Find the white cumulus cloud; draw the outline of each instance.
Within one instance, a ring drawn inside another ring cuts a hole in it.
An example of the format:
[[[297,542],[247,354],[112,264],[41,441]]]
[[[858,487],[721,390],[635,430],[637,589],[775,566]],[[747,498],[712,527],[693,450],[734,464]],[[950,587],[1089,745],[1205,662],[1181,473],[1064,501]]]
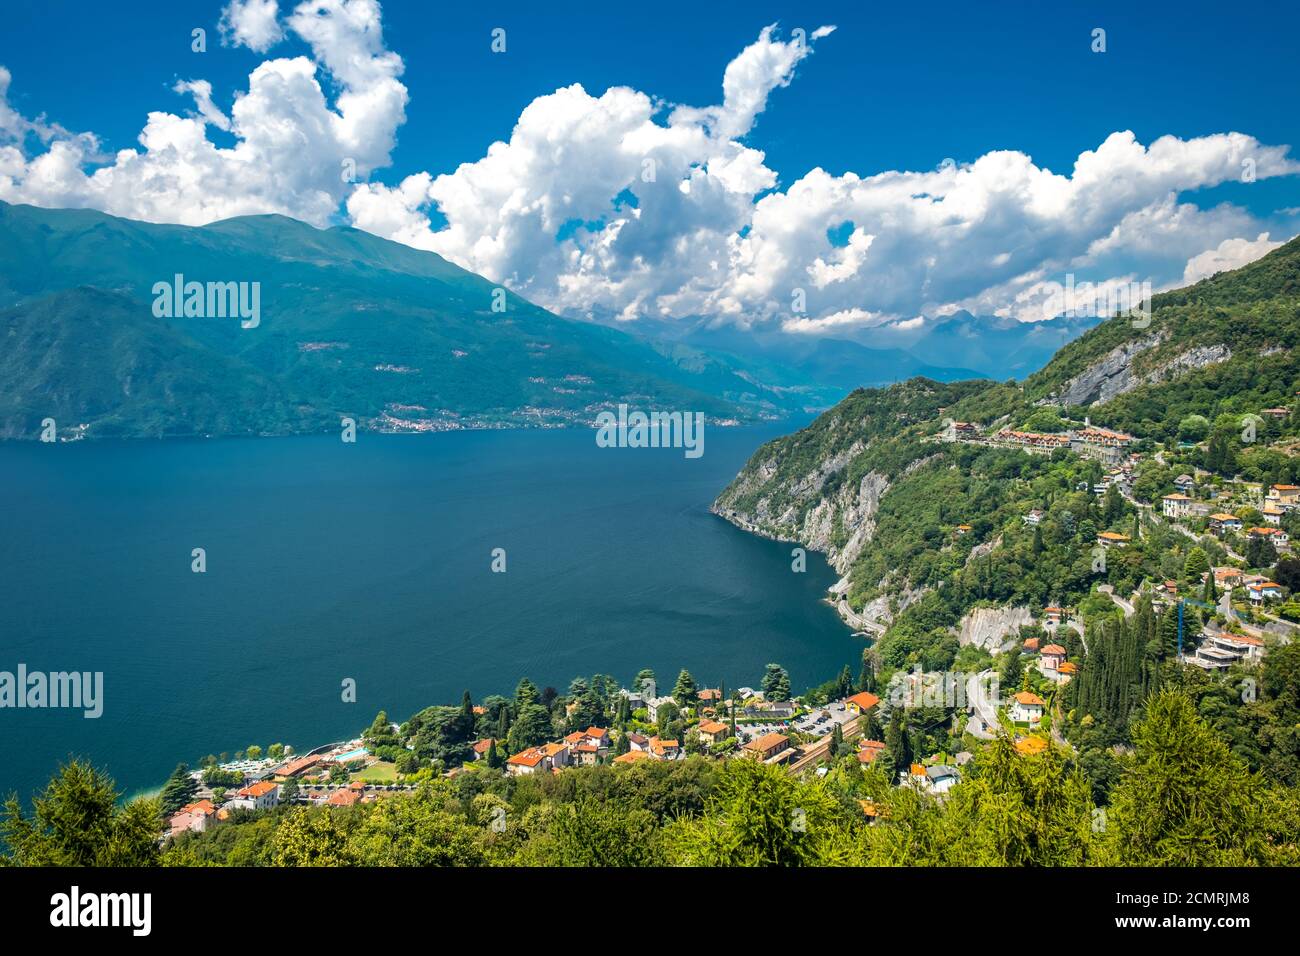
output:
[[[252,71],[247,90],[235,93],[228,117],[218,105],[208,80],[179,81],[173,90],[193,96],[197,112],[184,117],[168,111],[150,112],[135,149],[122,149],[102,165],[94,135],[47,134],[48,148],[28,158],[10,153],[0,163],[0,199],[54,207],[91,207],[135,219],[198,224],[238,215],[275,212],[323,225],[335,218],[353,179],[363,179],[388,163],[398,127],[404,122],[407,92],[400,80],[402,60],[383,46],[379,5],[373,0],[307,0],[294,9],[287,26],[309,45],[314,55],[264,60]],[[251,35],[250,15],[265,16],[266,5],[233,3],[227,10],[227,20],[245,30],[241,43],[269,42],[267,30]],[[221,148],[208,138],[208,124],[233,134],[235,145]],[[7,100],[0,85],[0,121],[10,127]],[[323,75],[336,95],[331,105],[322,87]]]
[[[193,108],[149,112],[136,146],[105,157],[94,133],[73,134],[42,118],[26,119],[8,104],[9,73],[0,66],[0,199],[49,206],[89,206],[131,218],[197,224],[241,214],[277,212],[322,225],[345,218],[359,228],[448,258],[555,310],[625,319],[706,316],[743,325],[772,324],[802,334],[849,334],[880,324],[968,310],[1035,321],[1066,278],[1105,289],[1147,281],[1157,290],[1253,260],[1300,230],[1300,210],[1279,210],[1266,220],[1228,201],[1203,209],[1188,194],[1239,180],[1247,167],[1258,180],[1300,172],[1286,145],[1267,145],[1240,131],[1140,142],[1131,131],[1115,131],[1064,169],[1051,170],[1014,148],[923,169],[830,173],[817,166],[783,183],[755,143],[769,99],[816,67],[815,46],[842,41],[834,25],[784,34],[770,25],[723,67],[718,101],[703,105],[666,103],[652,93],[618,85],[598,93],[575,83],[537,96],[520,113],[509,136],[447,174],[412,171],[386,185],[372,175],[388,166],[408,104],[401,57],[387,47],[377,0],[305,0],[282,12],[274,0],[230,0],[220,18],[223,41],[264,53],[289,36],[304,42],[311,55],[263,59],[243,89],[227,94],[200,77],[174,83]],[[234,140],[217,146],[210,126]]]

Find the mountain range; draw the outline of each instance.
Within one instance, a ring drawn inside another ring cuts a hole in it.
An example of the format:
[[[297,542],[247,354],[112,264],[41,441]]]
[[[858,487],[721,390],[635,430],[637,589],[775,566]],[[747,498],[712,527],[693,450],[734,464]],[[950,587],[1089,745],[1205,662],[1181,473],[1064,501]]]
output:
[[[721,421],[774,420],[820,412],[855,387],[922,375],[938,380],[1022,375],[1034,370],[1049,343],[1078,334],[1076,325],[1043,323],[1034,328],[961,314],[913,331],[883,328],[879,335],[902,342],[879,348],[859,342],[712,326],[703,322],[610,324],[557,316],[442,258],[350,228],[319,229],[281,216],[242,217],[199,227],[143,223],[82,209],[45,209],[0,203],[0,438],[35,438],[48,418],[64,437],[285,434],[336,429],[342,417],[352,417],[363,430],[423,431],[465,427],[554,426],[589,422],[615,404],[698,411]],[[261,307],[257,324],[154,307],[158,289],[174,282],[257,284]]]

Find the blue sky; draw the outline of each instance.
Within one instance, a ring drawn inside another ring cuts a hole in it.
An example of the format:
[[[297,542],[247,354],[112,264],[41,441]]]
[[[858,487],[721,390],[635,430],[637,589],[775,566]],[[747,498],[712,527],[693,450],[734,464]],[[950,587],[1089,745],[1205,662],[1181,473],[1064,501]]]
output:
[[[437,4],[390,1],[382,5],[382,51],[400,56],[405,119],[393,122],[393,146],[377,143],[363,179],[394,189],[415,173],[436,177],[482,159],[490,142],[509,139],[521,112],[538,98],[576,83],[595,99],[611,87],[627,87],[668,103],[704,107],[722,103],[722,71],[774,23],[773,44],[788,40],[791,29],[834,25],[791,70],[766,85],[765,105],[733,140],[760,153],[775,185],[747,187],[746,208],[820,167],[832,176],[934,171],[945,158],[963,166],[1001,149],[1027,155],[1035,168],[1069,178],[1077,156],[1125,130],[1147,147],[1161,135],[1189,142],[1237,131],[1270,148],[1296,143],[1298,77],[1291,48],[1300,25],[1296,4],[1241,8],[1219,3],[815,3],[566,5],[564,10],[523,3]],[[835,262],[825,249],[800,247],[793,275],[746,298],[745,281],[676,295],[672,287],[633,281],[626,263],[589,263],[576,273],[529,241],[508,252],[475,252],[465,237],[434,236],[448,224],[438,190],[399,202],[385,193],[383,214],[356,215],[341,194],[328,222],[349,222],[433,250],[570,312],[781,316],[785,287],[824,264],[822,316],[851,312],[841,328],[970,305],[1011,308],[1026,272],[1097,268],[1097,281],[1133,274],[1176,285],[1195,242],[1164,263],[1150,253],[1155,233],[1098,258],[1094,244],[1167,193],[1204,211],[1232,206],[1214,222],[1174,223],[1186,235],[1203,234],[1207,252],[1227,240],[1253,241],[1266,230],[1274,243],[1295,234],[1300,181],[1275,155],[1254,183],[1219,174],[1162,181],[1125,206],[1119,200],[1108,216],[1069,239],[1057,236],[981,288],[957,269],[932,296],[865,279],[873,264],[888,269],[882,220],[861,223],[875,203],[827,219],[809,234],[862,227],[864,250],[859,262]],[[20,117],[94,135],[103,154],[135,147],[150,110],[192,116],[190,95],[172,91],[177,81],[206,79],[216,109],[229,117],[235,94],[249,89],[249,76],[264,60],[322,53],[288,28],[282,41],[261,52],[219,40],[220,2],[184,0],[129,17],[105,4],[52,2],[5,11],[0,62],[9,72],[8,106]],[[222,211],[283,211],[319,223],[329,202],[297,202],[270,192],[178,206],[159,203],[138,208],[79,183],[41,193],[28,170],[2,198],[46,204],[92,205],[141,218],[202,222]],[[673,208],[631,224],[649,234],[685,235],[699,226],[697,211]],[[1038,242],[1043,222],[1008,215],[1004,256]],[[747,213],[738,206],[710,226],[721,238],[689,259],[712,264]],[[500,244],[520,230],[464,212],[464,230],[496,232]],[[577,218],[609,229],[609,196],[576,210]],[[211,123],[204,133],[217,149],[232,150],[238,136]],[[322,68],[317,77],[329,107],[337,109],[338,79]],[[581,252],[600,240],[594,228],[561,234]],[[29,162],[48,144],[31,132],[17,144]],[[207,53],[190,52],[190,29],[208,29]],[[506,28],[506,54],[490,52],[490,30]],[[1091,52],[1091,31],[1106,30],[1106,53]],[[636,241],[641,256],[666,244],[648,235]],[[896,255],[915,251],[922,234],[898,245]],[[325,17],[346,0],[330,0],[314,13]],[[552,241],[554,215],[539,215]],[[281,3],[282,23],[294,6]],[[710,271],[735,272],[735,262]],[[942,266],[915,281],[937,278]],[[658,263],[670,273],[682,263]]]

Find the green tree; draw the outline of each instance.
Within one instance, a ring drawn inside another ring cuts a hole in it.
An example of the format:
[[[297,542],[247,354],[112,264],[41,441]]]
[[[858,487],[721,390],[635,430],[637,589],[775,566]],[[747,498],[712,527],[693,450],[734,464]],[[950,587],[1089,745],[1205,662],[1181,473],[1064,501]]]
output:
[[[697,694],[696,684],[692,675],[686,669],[682,669],[679,674],[672,695],[680,707],[688,706],[695,701]]]
[[[1124,763],[1122,778],[1113,793],[1107,819],[1107,841],[1116,864],[1127,866],[1236,866],[1268,863],[1272,854],[1261,813],[1262,785],[1197,714],[1191,699],[1182,691],[1166,687],[1153,696],[1133,731],[1134,755]]]
[[[190,774],[189,767],[182,762],[175,769],[169,778],[160,795],[160,808],[163,815],[169,817],[191,801],[197,789],[197,784]]]
[[[980,750],[976,767],[940,801],[911,787],[899,787],[884,796],[888,825],[865,829],[861,862],[871,865],[971,866],[1083,866],[1095,858],[1092,805],[1088,783],[1077,768],[1072,768],[1063,750],[1051,744],[1044,752],[1033,756],[1018,753],[1009,738],[1004,735]]]
[[[891,780],[909,767],[912,761],[911,742],[907,730],[903,705],[897,704],[891,707],[890,720],[885,736],[885,752],[889,755],[892,771]]]
[[[6,849],[4,862],[17,866],[64,866],[89,867],[148,866],[158,861],[158,838],[163,826],[160,804],[157,799],[137,799],[119,807],[119,793],[111,779],[87,764],[75,759],[62,767],[41,794],[32,799],[32,816],[25,816],[16,794],[7,799],[0,825],[0,838]]]
[[[1013,647],[1007,654],[1003,664],[999,678],[1002,686],[1007,688],[1018,687],[1022,679],[1024,671],[1019,647]]]
[[[769,663],[766,667],[765,673],[761,682],[761,687],[767,700],[774,701],[784,701],[790,699],[790,683],[788,673],[779,664]]]
[[[526,706],[539,703],[540,695],[536,685],[526,677],[520,680],[517,686],[515,694],[515,704],[517,712]]]
[[[599,801],[585,794],[571,804],[556,806],[544,839],[539,842],[540,860],[535,861],[546,865],[576,867],[635,867],[660,865],[662,861],[659,843],[660,831],[653,815],[647,810],[610,801]]]
[[[1249,567],[1259,569],[1270,568],[1277,560],[1277,553],[1272,543],[1264,538],[1251,537],[1248,542],[1244,557]]]
[[[1179,423],[1178,430],[1178,438],[1182,441],[1197,443],[1204,440],[1210,432],[1211,423],[1204,415],[1193,414],[1184,417]]]
[[[1200,582],[1201,576],[1209,570],[1210,566],[1208,556],[1203,548],[1197,546],[1191,548],[1188,552],[1184,563],[1183,576],[1186,583],[1193,585]]]
[[[509,752],[514,754],[546,742],[551,737],[552,727],[549,711],[537,704],[529,704],[522,707],[515,722],[510,729],[507,741]]]
[[[670,861],[691,866],[796,866],[846,864],[854,857],[848,811],[824,781],[802,782],[781,768],[750,760],[732,760],[724,764],[704,815],[679,821],[668,833]]]

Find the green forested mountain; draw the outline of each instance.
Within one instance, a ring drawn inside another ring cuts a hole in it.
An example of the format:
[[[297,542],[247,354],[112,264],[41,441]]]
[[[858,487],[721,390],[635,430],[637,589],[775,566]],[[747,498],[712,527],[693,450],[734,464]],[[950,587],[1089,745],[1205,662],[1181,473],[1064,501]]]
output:
[[[280,216],[245,217],[196,228],[129,221],[88,210],[52,210],[0,204],[0,438],[35,438],[43,418],[55,418],[61,433],[85,423],[88,436],[290,433],[336,427],[341,415],[353,416],[362,428],[404,429],[504,424],[550,425],[591,421],[600,409],[619,402],[749,420],[822,406],[833,392],[775,365],[755,370],[727,356],[681,345],[658,345],[607,327],[558,317],[436,256],[348,228],[320,230]],[[187,281],[260,283],[260,324],[242,329],[238,318],[156,317],[153,287],[179,274]]]
[[[1300,329],[1300,239],[1247,267],[1156,298],[1149,326],[1128,316],[1112,318],[1068,345],[1039,373],[1019,383],[909,381],[893,388],[857,391],[802,431],[763,445],[715,503],[715,511],[747,530],[824,550],[842,577],[832,591],[848,621],[870,635],[869,666],[879,684],[919,667],[926,671],[997,671],[1014,687],[1022,680],[1021,640],[1048,637],[1038,623],[1046,606],[1063,607],[1074,624],[1055,632],[1080,674],[1065,690],[1035,683],[1057,710],[1058,725],[1077,746],[1099,799],[1104,800],[1115,770],[1113,748],[1132,742],[1132,723],[1153,691],[1172,683],[1184,688],[1249,767],[1300,784],[1300,737],[1236,696],[1232,681],[1177,666],[1177,609],[1166,599],[1169,592],[1214,604],[1220,592],[1201,582],[1208,567],[1231,566],[1300,588],[1300,564],[1258,541],[1207,534],[1207,517],[1181,529],[1163,518],[1161,501],[1182,474],[1193,475],[1198,495],[1261,525],[1262,489],[1271,483],[1300,483],[1296,397],[1300,376],[1291,347]],[[988,441],[1000,428],[1059,433],[1082,428],[1085,420],[1133,435],[1122,457],[1126,471],[1111,485],[1108,465],[1065,448],[1042,455]],[[914,752],[933,752],[961,745],[961,713],[909,715]],[[1184,623],[1185,650],[1195,650],[1205,627],[1237,627],[1217,612],[1191,608]],[[973,441],[941,440],[950,422],[976,422]],[[1281,515],[1282,530],[1300,532],[1296,514]],[[1101,533],[1123,536],[1118,547],[1102,548]]]
[[[1150,319],[1123,317],[1111,319],[1063,347],[1047,366],[1026,379],[1024,395],[1030,402],[1056,402],[1069,406],[1089,405],[1093,421],[1158,440],[1177,435],[1180,422],[1189,415],[1243,414],[1290,403],[1300,387],[1300,365],[1292,351],[1300,340],[1300,241],[1299,237],[1242,269],[1216,275],[1188,287],[1153,296]]]

